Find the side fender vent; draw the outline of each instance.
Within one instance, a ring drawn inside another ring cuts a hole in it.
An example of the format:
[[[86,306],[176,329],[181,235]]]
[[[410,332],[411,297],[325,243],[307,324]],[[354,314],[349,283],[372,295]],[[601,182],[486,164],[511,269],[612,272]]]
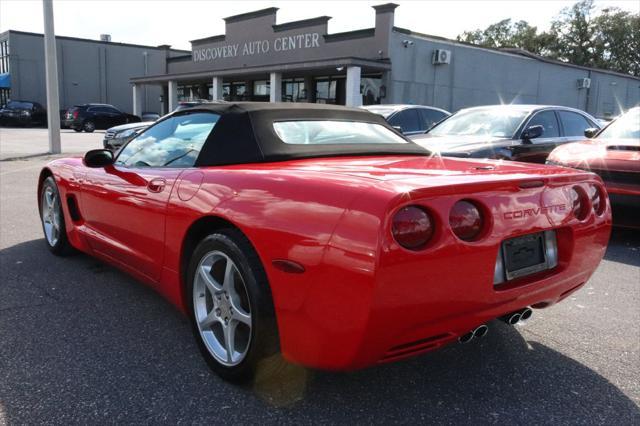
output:
[[[71,218],[74,222],[77,222],[82,221],[82,217],[79,210],[75,196],[71,195],[67,197],[67,202],[68,208]]]

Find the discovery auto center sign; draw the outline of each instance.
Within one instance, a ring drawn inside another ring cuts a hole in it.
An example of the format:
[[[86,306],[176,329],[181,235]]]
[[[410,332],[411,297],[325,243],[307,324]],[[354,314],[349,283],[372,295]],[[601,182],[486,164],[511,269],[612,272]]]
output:
[[[212,47],[198,48],[194,49],[192,56],[194,62],[204,62],[213,61],[223,58],[234,58],[244,56],[264,55],[270,52],[282,52],[291,50],[306,49],[311,49],[320,47],[319,42],[320,34],[316,32],[279,37],[273,40],[263,39]]]

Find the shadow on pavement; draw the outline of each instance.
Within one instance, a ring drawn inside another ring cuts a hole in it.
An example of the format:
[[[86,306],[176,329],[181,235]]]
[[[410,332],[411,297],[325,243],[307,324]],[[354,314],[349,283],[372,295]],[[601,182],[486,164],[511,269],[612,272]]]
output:
[[[4,414],[7,424],[38,423],[231,423],[327,423],[331,422],[374,423],[398,422],[479,423],[527,422],[532,423],[586,423],[637,424],[640,412],[636,404],[599,373],[542,344],[525,341],[516,328],[497,322],[491,323],[488,336],[467,345],[456,345],[407,361],[349,373],[327,373],[291,367],[285,382],[243,387],[228,385],[211,373],[197,351],[187,320],[154,292],[112,268],[83,255],[60,259],[49,254],[42,240],[33,240],[0,251],[1,282],[0,294],[0,424]]]
[[[604,258],[611,261],[619,262],[634,266],[640,267],[640,230],[636,230],[617,228],[613,228],[607,251]]]

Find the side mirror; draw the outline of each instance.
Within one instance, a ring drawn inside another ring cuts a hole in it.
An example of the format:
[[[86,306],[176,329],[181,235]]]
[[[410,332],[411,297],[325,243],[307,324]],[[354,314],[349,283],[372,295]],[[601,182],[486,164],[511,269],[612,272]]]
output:
[[[521,138],[526,141],[540,137],[544,132],[544,127],[541,125],[535,125],[529,127],[524,131],[523,132]]]
[[[597,128],[588,128],[584,130],[584,136],[588,138],[592,138],[596,136],[599,131],[599,129]]]
[[[94,168],[104,167],[113,164],[114,160],[114,155],[110,150],[104,149],[97,149],[88,151],[85,155],[83,159],[84,163],[87,167]]]

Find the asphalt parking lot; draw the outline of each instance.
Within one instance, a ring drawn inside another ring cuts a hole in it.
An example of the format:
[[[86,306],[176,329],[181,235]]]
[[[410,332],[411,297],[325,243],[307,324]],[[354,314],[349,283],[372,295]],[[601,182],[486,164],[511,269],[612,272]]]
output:
[[[38,171],[48,158],[40,157],[0,163],[0,424],[191,423],[402,423],[485,424],[521,423],[640,424],[640,233],[614,231],[605,260],[585,287],[566,301],[547,310],[536,310],[526,325],[513,327],[493,321],[487,336],[466,345],[455,345],[411,360],[350,373],[331,373],[292,368],[285,380],[239,387],[226,384],[210,372],[198,352],[186,319],[153,291],[115,269],[85,255],[56,259],[45,247],[37,211],[35,191]]]
[[[49,152],[48,143],[48,131],[44,128],[30,128],[0,127],[0,161],[10,159],[21,158],[44,154]],[[61,144],[63,153],[76,153],[85,152],[91,149],[103,148],[102,141],[104,137],[104,130],[97,130],[93,133],[77,132],[71,129],[61,129]]]

